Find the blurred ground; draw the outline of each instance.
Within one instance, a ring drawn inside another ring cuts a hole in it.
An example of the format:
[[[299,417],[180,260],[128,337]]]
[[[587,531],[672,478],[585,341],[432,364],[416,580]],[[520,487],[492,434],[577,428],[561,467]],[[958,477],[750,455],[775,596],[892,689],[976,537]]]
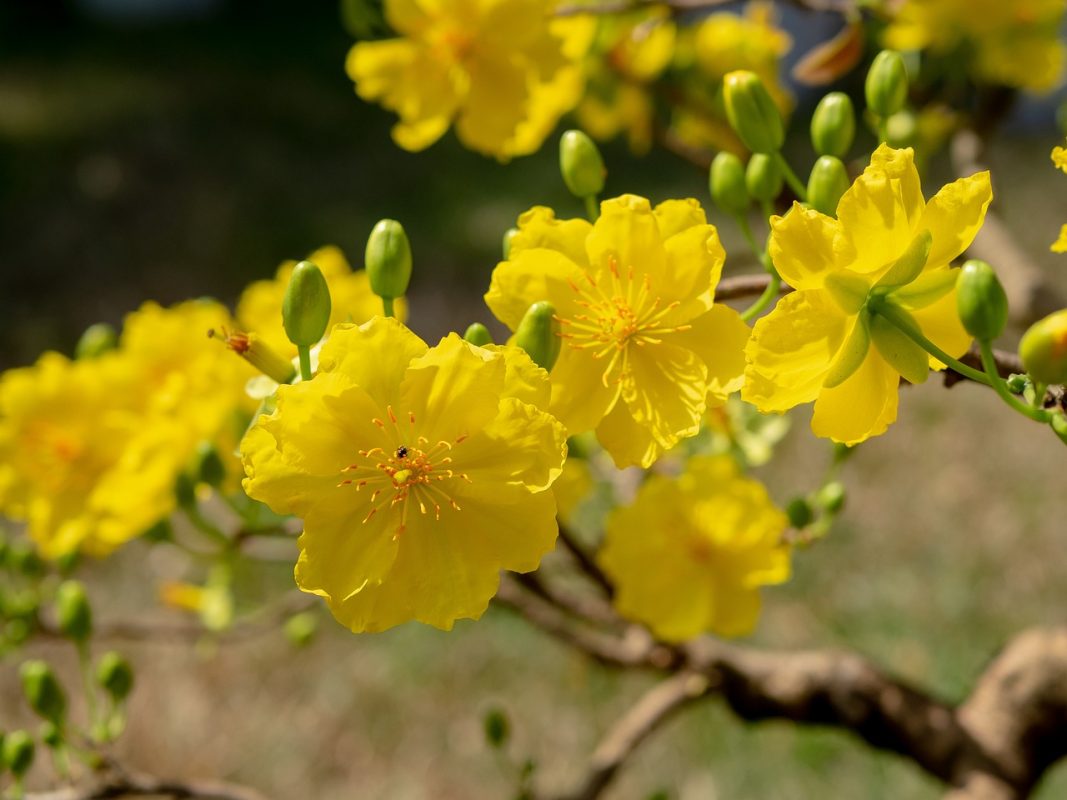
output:
[[[114,27],[81,17],[59,2],[0,6],[0,367],[30,362],[45,346],[69,351],[83,327],[101,318],[115,322],[147,297],[168,302],[208,292],[230,302],[245,283],[326,242],[336,242],[355,262],[374,220],[391,215],[406,222],[416,254],[413,325],[428,337],[488,316],[478,299],[497,256],[500,235],[522,208],[541,202],[577,214],[557,179],[552,142],[536,157],[501,166],[464,151],[449,139],[424,154],[403,154],[388,142],[389,116],[356,100],[341,65],[348,42],[332,4],[230,3],[206,17],[160,26]],[[152,643],[124,647],[139,668],[130,729],[117,751],[131,766],[161,774],[226,777],[262,788],[276,798],[427,800],[513,796],[515,771],[482,743],[481,716],[492,705],[505,707],[513,719],[513,759],[535,758],[543,786],[563,787],[573,780],[597,738],[649,680],[598,669],[499,610],[477,624],[461,623],[451,635],[412,625],[382,635],[353,638],[325,617],[322,636],[307,650],[293,651],[280,634],[212,649]],[[1035,425],[1006,413],[992,393],[970,385],[947,391],[934,381],[903,392],[900,420],[888,435],[864,445],[846,469],[850,506],[827,541],[797,554],[794,582],[766,594],[766,616],[755,639],[773,647],[845,646],[859,649],[904,678],[958,700],[1007,636],[1029,625],[1061,623],[1066,575],[1062,446]],[[660,789],[680,800],[792,800],[815,797],[921,800],[939,797],[940,788],[892,756],[871,753],[842,733],[794,730],[785,724],[742,725],[711,700],[675,720],[640,751],[609,795],[617,800],[647,798]],[[1063,179],[1047,161],[1053,133],[999,141],[992,156],[998,210],[1065,291],[1067,264],[1046,250],[1067,215]],[[153,603],[154,584],[174,571],[166,557],[136,545],[86,573],[103,619]],[[667,155],[638,162],[609,147],[610,192],[704,196],[704,177]],[[801,413],[775,467],[761,472],[780,503],[812,487],[804,477],[820,471],[828,455]],[[16,660],[0,660],[0,730],[26,722],[16,687]],[[1067,795],[1067,768],[1058,769],[1038,794],[1046,800]],[[281,564],[262,589],[289,586],[289,566]],[[722,225],[730,253],[740,252],[732,228]]]

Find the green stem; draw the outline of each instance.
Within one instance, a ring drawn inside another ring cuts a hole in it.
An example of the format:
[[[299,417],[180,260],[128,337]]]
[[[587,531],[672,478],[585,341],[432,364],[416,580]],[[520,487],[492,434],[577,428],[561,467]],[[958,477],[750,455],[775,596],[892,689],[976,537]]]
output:
[[[737,223],[746,242],[753,254],[768,273],[774,275],[776,271],[773,266],[767,253],[765,248],[759,247],[747,218],[743,215],[738,215],[736,218]]]
[[[774,300],[780,291],[781,283],[780,277],[776,274],[772,274],[771,279],[766,288],[757,300],[740,314],[741,319],[746,322],[754,318],[766,309]]]
[[[991,345],[988,341],[978,341],[983,365],[990,378],[990,382],[992,387],[1005,403],[1020,413],[1037,422],[1048,423],[1049,419],[1048,413],[1042,409],[1038,409],[1022,401],[1010,392],[1004,380],[1000,377]]]
[[[394,304],[394,298],[382,297],[382,301],[384,316],[389,317],[395,317]]]
[[[88,643],[85,639],[76,643],[78,655],[79,666],[83,682],[89,720],[89,730],[91,734],[97,722],[97,703],[92,671],[91,655]]]
[[[312,380],[312,374],[310,358],[310,346],[298,346],[298,351],[300,370],[302,380],[307,381]]]
[[[1032,403],[1034,408],[1043,409],[1045,396],[1047,391],[1047,384],[1036,382],[1033,382],[1033,399]]]
[[[587,216],[591,222],[596,222],[599,216],[599,206],[596,195],[589,195],[583,198],[585,205]]]
[[[769,221],[772,216],[775,216],[775,210],[770,200],[762,200],[760,204],[761,210],[765,221]]]
[[[877,124],[878,135],[880,143],[888,143],[888,122],[886,117],[879,117]]]
[[[894,325],[928,353],[961,375],[974,381],[989,386],[993,384],[985,373],[970,367],[947,354],[924,336],[912,326],[900,320],[892,311],[892,307],[880,304],[876,306],[868,305],[871,311],[879,314],[885,319]]]
[[[781,169],[786,181],[801,202],[807,202],[807,197],[806,188],[788,163],[780,151],[776,151],[772,156]]]

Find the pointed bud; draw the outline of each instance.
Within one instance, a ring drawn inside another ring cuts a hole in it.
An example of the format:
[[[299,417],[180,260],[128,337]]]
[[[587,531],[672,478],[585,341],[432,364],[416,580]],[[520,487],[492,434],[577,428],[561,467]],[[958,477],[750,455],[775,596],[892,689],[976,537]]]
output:
[[[799,531],[811,524],[814,520],[814,512],[809,502],[800,496],[790,501],[786,507],[785,511],[791,526]]]
[[[841,160],[837,157],[824,155],[817,160],[809,176],[807,187],[808,200],[812,207],[824,214],[831,216],[836,216],[837,207],[840,200],[849,187],[850,183],[846,168]]]
[[[1020,341],[1019,354],[1028,373],[1037,382],[1043,384],[1067,384],[1067,308],[1056,312],[1038,321],[1027,330]]]
[[[555,307],[550,303],[543,301],[532,304],[516,329],[514,340],[515,345],[524,349],[534,362],[549,372],[555,364],[561,347],[560,326],[555,317]]]
[[[323,274],[316,265],[308,261],[301,261],[294,268],[283,301],[282,313],[284,329],[290,341],[299,347],[309,347],[318,343],[325,334],[331,313],[331,302],[329,289]]]
[[[578,198],[594,197],[603,191],[606,175],[606,169],[598,148],[589,136],[578,130],[567,130],[560,139],[560,168],[563,179],[569,191]]]
[[[841,92],[831,92],[823,97],[816,108],[811,121],[811,139],[817,154],[844,158],[851,146],[855,135],[855,116],[852,102],[848,95]]]
[[[519,229],[513,227],[507,230],[504,235],[502,241],[502,249],[503,259],[505,260],[509,259],[512,241],[519,233]]]
[[[96,677],[97,682],[113,699],[116,703],[120,703],[126,699],[132,690],[134,682],[134,674],[131,666],[123,656],[114,651],[109,651],[102,656],[97,664]]]
[[[779,196],[783,187],[783,176],[779,164],[772,156],[757,152],[750,157],[745,174],[746,187],[750,196],[754,199],[761,202],[772,202]]]
[[[468,342],[477,346],[484,346],[489,344],[493,344],[493,339],[488,329],[484,324],[475,322],[468,327],[463,338]]]
[[[237,331],[220,331],[211,330],[209,336],[219,339],[231,350],[244,359],[263,374],[272,379],[276,384],[289,384],[296,376],[296,371],[291,361],[272,349],[256,334]]]
[[[398,221],[385,219],[378,222],[373,229],[368,239],[365,254],[365,267],[369,276],[372,290],[380,297],[392,300],[398,299],[406,294],[412,273],[412,255],[408,238],[404,229]]]
[[[903,108],[908,95],[908,76],[903,60],[898,52],[885,49],[876,56],[871,66],[866,79],[865,90],[867,105],[871,112],[881,117],[888,118]]]
[[[44,719],[60,724],[64,718],[67,703],[65,694],[49,665],[42,660],[32,660],[23,663],[20,669],[20,676],[24,693],[32,709]]]
[[[755,73],[745,70],[737,70],[727,74],[724,79],[724,101],[728,121],[745,146],[754,153],[776,153],[784,143],[784,127],[780,112],[760,78]]]
[[[1005,291],[992,267],[986,262],[973,259],[967,261],[962,268],[957,281],[957,307],[961,322],[968,333],[980,341],[990,342],[999,337],[1004,330],[1008,319],[1008,301]]]
[[[68,580],[61,583],[56,592],[55,607],[58,626],[61,633],[76,642],[83,643],[88,639],[92,632],[92,613],[90,604],[84,588],[81,582],[74,580]]]
[[[106,323],[97,323],[88,327],[79,339],[75,349],[75,357],[82,360],[95,358],[116,348],[118,344],[118,336],[114,327]]]
[[[50,749],[54,750],[62,747],[64,740],[62,728],[49,720],[41,724],[39,731],[40,738],[43,744]]]
[[[709,188],[712,199],[723,212],[732,216],[741,216],[747,212],[750,202],[745,177],[745,169],[738,157],[732,153],[723,151],[717,154],[712,163],[709,174]]]
[[[3,763],[18,782],[28,772],[33,763],[35,755],[35,744],[29,733],[23,730],[16,730],[5,736],[3,742]]]

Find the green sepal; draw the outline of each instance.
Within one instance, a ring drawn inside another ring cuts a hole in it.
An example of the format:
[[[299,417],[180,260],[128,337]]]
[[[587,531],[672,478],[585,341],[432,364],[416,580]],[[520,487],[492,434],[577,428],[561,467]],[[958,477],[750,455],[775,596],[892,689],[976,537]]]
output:
[[[871,338],[876,348],[883,358],[908,381],[913,384],[922,384],[929,377],[929,355],[895,324],[878,313],[871,316]],[[894,309],[894,318],[919,330],[917,323],[903,309]]]
[[[870,315],[866,310],[862,310],[851,333],[838,352],[823,382],[824,388],[834,388],[840,385],[855,373],[862,365],[868,353],[871,339],[870,332]]]
[[[857,314],[866,302],[871,287],[869,283],[857,274],[845,271],[837,271],[828,275],[824,282],[824,287],[831,295],[840,308],[847,314]]]
[[[913,238],[905,251],[875,285],[880,288],[890,288],[905,286],[918,278],[927,263],[932,243],[932,235],[929,230],[924,229]]]
[[[911,310],[915,310],[927,307],[951,292],[956,285],[959,275],[959,269],[937,269],[921,275],[913,281],[903,286],[893,289],[887,294],[896,305]]]

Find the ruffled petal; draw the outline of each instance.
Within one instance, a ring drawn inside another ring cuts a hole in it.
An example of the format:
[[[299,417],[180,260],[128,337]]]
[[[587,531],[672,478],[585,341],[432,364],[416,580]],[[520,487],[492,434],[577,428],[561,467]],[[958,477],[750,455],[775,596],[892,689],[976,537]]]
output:
[[[838,255],[835,249],[835,243],[840,238],[840,224],[837,220],[794,202],[793,206],[784,217],[776,216],[771,218],[771,236],[769,250],[772,261],[780,275],[789,285],[797,289],[816,289],[821,287],[826,276],[838,268]]]
[[[992,196],[989,171],[983,171],[971,176],[957,180],[943,187],[927,204],[919,226],[932,232],[933,241],[927,263],[927,269],[934,269],[948,264],[963,253],[971,244],[983,224]]]
[[[692,350],[703,360],[707,368],[708,406],[722,404],[730,394],[739,390],[744,382],[745,348],[752,332],[735,310],[725,305],[716,304],[709,311],[693,320],[690,329],[664,337],[665,341]]]
[[[588,265],[585,245],[586,239],[592,230],[592,225],[584,219],[576,218],[565,220],[556,219],[554,210],[543,206],[538,206],[530,209],[518,217],[518,232],[510,243],[510,257],[513,258],[523,251],[530,249],[548,249],[560,252],[576,265],[583,267]]]
[[[493,272],[489,289],[483,298],[495,316],[514,332],[531,304],[547,300],[554,305],[559,316],[568,319],[584,311],[576,302],[581,299],[581,288],[588,279],[587,274],[580,267],[560,252],[548,249],[526,249],[514,255],[512,259],[499,263]]]
[[[874,348],[870,348],[864,362],[856,372],[839,386],[822,390],[816,399],[811,427],[815,434],[844,444],[853,445],[884,432],[897,416],[899,374],[886,363]]]
[[[382,410],[398,399],[399,387],[412,360],[427,351],[427,345],[395,318],[376,317],[360,326],[344,324],[335,326],[319,353],[319,373],[336,373],[344,375],[374,398]]]

